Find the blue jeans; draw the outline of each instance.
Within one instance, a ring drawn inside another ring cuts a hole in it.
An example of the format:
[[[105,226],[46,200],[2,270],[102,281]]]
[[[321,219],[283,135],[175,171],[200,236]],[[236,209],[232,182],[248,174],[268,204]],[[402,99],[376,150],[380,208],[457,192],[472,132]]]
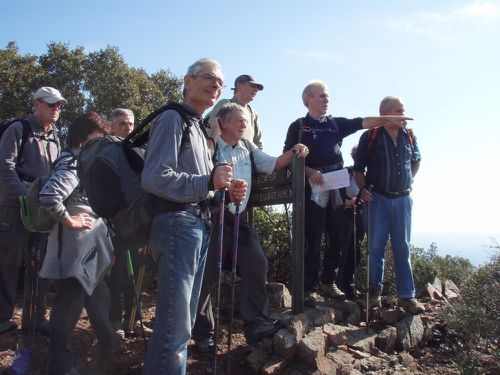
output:
[[[410,259],[409,243],[411,234],[411,220],[412,200],[410,196],[391,199],[372,191],[373,200],[369,203],[365,203],[364,207],[365,225],[367,233],[369,237],[369,268],[370,266],[369,279],[370,283],[383,287],[383,279],[385,255],[385,248],[390,235],[391,240],[398,297],[401,298],[413,298],[415,294],[414,284]]]
[[[149,344],[144,367],[143,374],[148,375],[158,374],[181,375],[186,374],[187,346],[195,319],[209,242],[210,234],[210,224],[203,219],[185,211],[176,211],[158,215],[154,219],[151,230],[150,243],[153,255],[159,264],[158,275],[158,294],[156,310],[156,317],[153,334]]]

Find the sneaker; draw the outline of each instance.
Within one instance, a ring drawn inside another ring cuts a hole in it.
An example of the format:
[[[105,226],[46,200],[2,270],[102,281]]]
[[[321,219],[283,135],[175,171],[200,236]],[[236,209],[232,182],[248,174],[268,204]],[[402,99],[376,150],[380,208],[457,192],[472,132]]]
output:
[[[309,307],[316,307],[318,303],[318,296],[316,292],[312,291],[305,291],[304,294],[304,306]]]
[[[118,339],[123,340],[124,340],[126,335],[124,329],[120,328],[116,330],[115,329],[115,333]]]
[[[424,305],[414,298],[402,298],[398,300],[398,305],[408,312],[409,312],[414,315],[417,315],[422,313],[426,310],[425,309]]]
[[[141,324],[139,320],[137,320],[134,326],[134,333],[139,336],[142,336],[142,331]],[[146,337],[150,337],[152,335],[153,331],[154,330],[148,327],[143,323],[143,325],[144,333]]]
[[[198,341],[197,339],[195,342],[196,346],[200,352],[205,353],[213,353],[215,350],[215,345],[214,340],[212,336],[209,337]]]
[[[341,291],[335,283],[330,284],[326,284],[322,283],[320,286],[322,292],[328,296],[332,298],[340,299],[344,299],[346,297],[345,293]]]
[[[13,322],[9,321],[4,321],[6,322],[0,322],[0,335],[17,329],[17,324]]]
[[[370,284],[369,287],[369,291],[368,289],[369,295],[368,308],[381,307],[381,290],[378,286],[374,284]]]
[[[351,284],[347,284],[347,285],[341,287],[341,289],[345,294],[347,299],[351,300],[355,300],[359,297],[359,293],[358,292]]]

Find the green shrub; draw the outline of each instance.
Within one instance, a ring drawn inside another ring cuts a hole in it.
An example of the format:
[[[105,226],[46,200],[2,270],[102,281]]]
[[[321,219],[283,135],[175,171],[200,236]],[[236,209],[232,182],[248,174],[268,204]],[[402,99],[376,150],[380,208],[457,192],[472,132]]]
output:
[[[268,206],[254,209],[254,225],[261,238],[268,260],[268,280],[283,283],[290,287],[292,269],[291,264],[291,250],[290,233],[286,214],[272,206]],[[437,277],[443,280],[452,280],[459,288],[462,283],[474,269],[469,260],[456,256],[452,257],[448,255],[443,257],[438,255],[436,246],[433,242],[428,249],[411,246],[411,259],[415,284],[417,288],[423,286]],[[396,295],[396,288],[391,241],[387,242],[384,275],[384,295]],[[366,287],[366,264],[367,242],[366,236],[361,248],[361,259],[357,270],[356,277],[358,288],[362,290]]]
[[[487,341],[497,347],[500,335],[500,252],[498,249],[496,254],[492,256],[491,261],[479,267],[462,283],[461,288],[462,298],[454,302],[444,310],[442,317],[450,329],[456,332],[461,339],[466,349],[471,349],[482,341]]]
[[[292,275],[291,272],[291,242],[289,232],[289,227],[287,221],[287,217],[285,213],[279,211],[271,206],[254,208],[254,226],[260,236],[268,261],[268,281],[285,283],[290,288]]]

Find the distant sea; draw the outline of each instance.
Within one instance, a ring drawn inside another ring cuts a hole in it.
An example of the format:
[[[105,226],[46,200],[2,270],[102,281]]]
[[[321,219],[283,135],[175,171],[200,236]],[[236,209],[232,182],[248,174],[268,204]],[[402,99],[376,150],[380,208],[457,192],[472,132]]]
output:
[[[437,247],[438,253],[441,256],[449,255],[454,256],[458,256],[469,259],[475,267],[488,261],[494,251],[488,247],[492,244],[492,238],[500,243],[500,233],[493,234],[475,233],[471,234],[457,233],[437,233],[413,232],[411,243],[417,247],[428,249],[431,243],[435,243]]]

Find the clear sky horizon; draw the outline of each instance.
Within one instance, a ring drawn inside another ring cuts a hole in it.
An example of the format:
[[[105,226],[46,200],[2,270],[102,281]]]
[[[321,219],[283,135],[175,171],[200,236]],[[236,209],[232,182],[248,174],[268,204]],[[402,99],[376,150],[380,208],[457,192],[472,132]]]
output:
[[[307,112],[301,101],[302,88],[312,79],[321,79],[329,86],[331,99],[329,113],[335,116],[350,117],[377,115],[379,102],[386,94],[403,97],[407,115],[415,118],[412,125],[422,153],[422,164],[414,184],[413,233],[435,233],[437,237],[446,233],[478,235],[500,239],[500,230],[497,217],[500,205],[495,193],[500,181],[496,170],[500,161],[500,1],[476,0],[345,2],[338,0],[319,0],[307,3],[296,1],[208,2],[197,0],[176,3],[157,0],[109,2],[90,0],[83,2],[54,0],[49,2],[23,1],[0,3],[0,41],[3,49],[11,41],[16,41],[22,53],[44,54],[48,42],[65,42],[72,48],[83,46],[87,52],[116,45],[130,66],[141,67],[151,74],[163,67],[177,76],[183,76],[188,66],[200,57],[213,57],[222,64],[227,86],[221,97],[231,97],[234,78],[241,74],[251,74],[266,87],[251,104],[260,114],[265,150],[272,155],[280,155],[289,124]],[[359,139],[360,131],[345,140],[343,147],[346,164],[351,164],[349,150]]]

